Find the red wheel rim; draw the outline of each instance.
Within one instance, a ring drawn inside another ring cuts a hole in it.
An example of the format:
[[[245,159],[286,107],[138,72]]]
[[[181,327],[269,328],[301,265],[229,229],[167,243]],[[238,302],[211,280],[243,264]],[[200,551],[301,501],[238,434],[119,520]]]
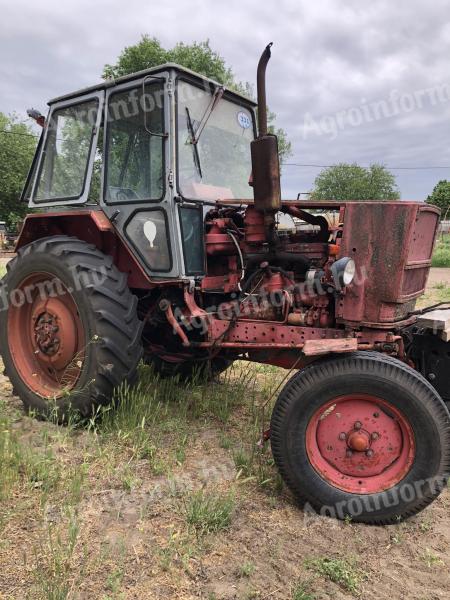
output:
[[[306,435],[306,450],[311,464],[321,477],[335,487],[347,492],[362,494],[377,493],[393,487],[402,480],[411,468],[415,454],[414,434],[410,423],[398,409],[384,399],[375,396],[363,394],[353,394],[338,397],[328,402],[315,412],[307,426]]]
[[[83,366],[85,346],[85,336],[77,306],[67,287],[57,278],[50,274],[41,272],[31,275],[25,279],[10,294],[7,325],[9,350],[16,369],[25,385],[38,395],[47,399],[60,397],[72,389],[78,380]]]

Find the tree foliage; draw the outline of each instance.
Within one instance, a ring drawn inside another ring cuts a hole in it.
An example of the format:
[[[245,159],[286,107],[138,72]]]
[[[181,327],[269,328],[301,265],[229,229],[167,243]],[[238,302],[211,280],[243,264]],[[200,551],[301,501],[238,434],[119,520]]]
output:
[[[440,208],[442,212],[442,218],[449,218],[450,210],[450,181],[445,180],[441,180],[434,188],[432,194],[428,196],[427,203],[434,205]]]
[[[354,163],[350,164],[342,163],[322,170],[316,178],[313,190],[310,197],[315,200],[334,200],[338,201],[353,200],[397,200],[400,196],[395,180],[395,176],[382,165],[374,164],[367,168],[362,167]]]
[[[250,98],[254,99],[253,87],[247,82],[240,82],[236,80],[231,68],[227,66],[223,58],[210,47],[209,40],[187,44],[180,42],[170,49],[164,49],[158,39],[144,34],[138,43],[124,48],[114,65],[106,64],[103,71],[103,79],[114,78],[157,66],[167,62],[173,62],[197,72],[245,95]],[[276,114],[269,112],[269,131],[277,135],[281,162],[291,155],[291,145],[284,130],[275,126]]]
[[[21,203],[19,199],[32,161],[36,145],[36,139],[27,125],[19,122],[17,116],[0,113],[0,220],[6,221],[8,227],[13,227],[27,212],[27,203]]]

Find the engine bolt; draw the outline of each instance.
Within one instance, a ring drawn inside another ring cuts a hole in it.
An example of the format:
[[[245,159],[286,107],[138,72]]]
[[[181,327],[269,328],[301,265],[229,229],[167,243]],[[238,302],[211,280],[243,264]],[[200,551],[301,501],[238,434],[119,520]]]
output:
[[[366,452],[366,456],[369,458],[373,457],[374,453],[375,452],[371,449],[368,449]]]
[[[340,433],[338,437],[339,437],[339,440],[346,440],[346,433],[342,432],[343,433]]]
[[[355,421],[354,428],[355,430],[359,430],[363,427],[362,426],[361,422],[357,421],[356,423]]]
[[[354,452],[350,449],[347,449],[346,453],[346,457],[348,458],[352,457],[353,453]]]
[[[378,440],[380,436],[379,437],[379,433],[375,432],[374,431],[371,435],[372,440]]]

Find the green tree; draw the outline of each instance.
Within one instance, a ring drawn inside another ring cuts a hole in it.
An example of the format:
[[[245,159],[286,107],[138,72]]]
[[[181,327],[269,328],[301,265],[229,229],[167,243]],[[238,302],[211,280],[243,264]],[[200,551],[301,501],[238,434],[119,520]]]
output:
[[[354,163],[350,164],[342,163],[322,170],[316,178],[313,191],[311,193],[311,199],[318,200],[335,200],[339,201],[352,200],[397,200],[400,196],[395,180],[395,176],[382,165],[374,164],[367,168],[362,167]]]
[[[432,194],[428,196],[427,203],[434,205],[440,208],[442,212],[442,218],[448,218],[450,211],[450,181],[445,180],[441,180],[434,188]]]
[[[166,62],[174,62],[212,79],[253,99],[254,95],[253,87],[247,82],[236,81],[235,76],[222,57],[210,47],[209,40],[187,44],[180,42],[170,49],[164,49],[158,39],[143,34],[141,40],[136,44],[126,47],[120,54],[115,64],[106,64],[102,75],[104,79],[114,78],[157,66]],[[291,145],[284,130],[275,126],[276,115],[269,111],[269,131],[277,135],[281,162],[291,155]]]
[[[36,145],[36,138],[28,126],[20,122],[15,114],[8,116],[0,112],[0,220],[6,221],[8,227],[13,227],[27,212],[27,203],[20,203],[20,197],[33,157]]]

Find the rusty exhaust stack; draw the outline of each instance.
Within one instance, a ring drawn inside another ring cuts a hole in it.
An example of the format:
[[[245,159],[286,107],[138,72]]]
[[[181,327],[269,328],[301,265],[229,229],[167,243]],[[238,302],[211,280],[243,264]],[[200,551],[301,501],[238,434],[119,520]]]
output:
[[[271,47],[274,43],[272,42],[267,45],[260,58],[257,69],[257,89],[258,111],[258,131],[259,137],[263,137],[267,135],[267,113],[266,90],[265,74],[267,65],[271,57]]]
[[[271,50],[272,42],[265,49],[260,58],[257,71],[258,117],[258,138],[251,143],[252,168],[254,197],[254,207],[260,212],[264,213],[265,219],[266,238],[269,242],[273,240],[273,235],[275,223],[275,213],[281,209],[281,199],[280,172],[277,137],[272,134],[268,134],[266,92],[266,86],[265,75],[267,64],[271,56]]]

